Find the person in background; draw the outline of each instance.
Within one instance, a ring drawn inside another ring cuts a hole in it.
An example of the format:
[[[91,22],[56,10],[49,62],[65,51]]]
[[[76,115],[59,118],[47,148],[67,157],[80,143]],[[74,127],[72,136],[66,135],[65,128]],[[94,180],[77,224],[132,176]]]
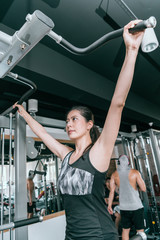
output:
[[[110,179],[112,178],[108,177],[106,178],[105,189],[105,201],[108,206],[109,195],[110,193]],[[114,192],[114,196],[112,205],[116,206],[117,205],[119,204],[119,196],[118,191],[115,190]]]
[[[27,216],[28,218],[32,218],[33,216],[33,214],[36,209],[36,201],[35,192],[35,188],[33,180],[34,176],[34,172],[33,171],[29,171],[28,177],[27,180]]]
[[[132,169],[131,169],[128,156],[124,155],[121,155],[118,162],[117,170],[112,174],[110,184],[110,193],[108,206],[108,210],[110,214],[113,214],[112,205],[114,193],[116,186],[120,187],[119,188],[119,192],[120,212],[121,216],[122,234],[122,240],[129,240],[129,235],[132,225],[134,225],[136,230],[139,235],[143,236],[143,239],[146,239],[146,236],[144,232],[144,208],[140,198],[138,190],[146,192],[146,187],[141,175],[138,170]]]
[[[108,203],[110,198],[111,198],[110,194],[114,194],[113,199],[112,205],[113,209],[113,216],[114,216],[113,220],[115,221],[115,225],[118,231],[119,227],[119,226],[121,218],[120,214],[119,201],[119,196],[118,189],[114,189],[116,190],[113,192],[111,191],[110,193],[111,188],[110,187],[110,182],[111,178],[109,177],[107,177],[106,180],[105,195],[105,201],[107,205],[108,208]]]
[[[134,27],[140,20],[135,20],[127,24],[124,28],[123,36],[126,48],[126,53],[124,61],[115,89],[108,112],[101,135],[97,134],[97,128],[94,123],[94,117],[90,109],[84,106],[75,106],[69,110],[66,116],[66,131],[69,137],[74,143],[74,149],[61,143],[48,134],[43,126],[30,116],[21,105],[15,103],[14,107],[18,107],[18,112],[25,120],[32,130],[55,155],[62,159],[61,170],[58,181],[58,187],[61,193],[63,200],[66,217],[66,233],[65,240],[101,240],[118,240],[118,234],[110,215],[107,210],[106,204],[104,198],[104,187],[105,177],[107,172],[114,146],[119,130],[121,119],[122,111],[124,107],[127,96],[131,86],[138,52],[144,34],[144,30],[133,34],[129,34],[129,29]]]

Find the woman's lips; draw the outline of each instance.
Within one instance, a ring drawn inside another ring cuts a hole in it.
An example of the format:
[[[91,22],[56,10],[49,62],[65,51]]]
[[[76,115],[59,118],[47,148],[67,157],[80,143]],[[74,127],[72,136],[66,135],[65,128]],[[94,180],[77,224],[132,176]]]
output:
[[[68,133],[70,134],[76,131],[72,130],[69,130]]]

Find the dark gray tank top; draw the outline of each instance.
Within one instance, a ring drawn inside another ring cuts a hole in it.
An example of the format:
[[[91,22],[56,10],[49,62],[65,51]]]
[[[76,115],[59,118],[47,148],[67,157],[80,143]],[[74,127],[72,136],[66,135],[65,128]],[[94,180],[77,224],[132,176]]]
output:
[[[66,217],[66,235],[65,240],[118,240],[118,236],[117,231],[109,213],[108,213],[106,204],[104,200],[104,188],[106,172],[102,173],[95,169],[90,161],[89,156],[89,150],[75,162],[71,164],[69,162],[72,152],[68,153],[64,159],[61,166],[61,170],[58,181],[58,187],[61,193],[63,201]]]

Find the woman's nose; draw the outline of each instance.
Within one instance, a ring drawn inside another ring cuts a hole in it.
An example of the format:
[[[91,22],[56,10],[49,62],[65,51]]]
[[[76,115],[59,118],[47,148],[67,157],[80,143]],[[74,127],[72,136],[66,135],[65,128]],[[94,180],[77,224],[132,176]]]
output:
[[[71,125],[71,121],[68,121],[66,125],[66,126],[68,129]]]

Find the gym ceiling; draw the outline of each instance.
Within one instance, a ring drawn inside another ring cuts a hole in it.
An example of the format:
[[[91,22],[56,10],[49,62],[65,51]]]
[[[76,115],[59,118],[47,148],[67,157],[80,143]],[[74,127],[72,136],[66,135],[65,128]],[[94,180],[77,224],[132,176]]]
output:
[[[86,105],[91,108],[95,116],[95,123],[102,127],[105,119],[114,89],[123,61],[125,50],[122,37],[120,37],[110,41],[90,54],[82,56],[73,54],[64,49],[53,40],[46,35],[11,71],[31,80],[37,85],[38,89],[36,93],[30,98],[38,99],[39,110],[37,115],[56,119],[64,120],[66,111],[73,105]],[[32,14],[35,10],[39,10],[52,19],[55,25],[53,31],[77,47],[81,48],[86,47],[107,33],[120,28],[136,17],[140,19],[145,20],[152,16],[156,17],[157,23],[155,31],[157,37],[160,43],[160,1],[158,0],[100,0],[1,0],[0,4],[0,30],[10,35],[12,35],[21,28],[28,13]],[[137,125],[137,131],[143,131],[151,127],[148,123],[153,123],[152,129],[160,129],[160,50],[159,46],[156,50],[150,53],[144,53],[140,50],[137,60],[133,83],[123,113],[120,130],[126,132],[131,132],[131,125]],[[18,100],[28,89],[5,76],[5,78],[0,79],[0,114]],[[122,2],[126,4],[128,8],[124,8]]]

